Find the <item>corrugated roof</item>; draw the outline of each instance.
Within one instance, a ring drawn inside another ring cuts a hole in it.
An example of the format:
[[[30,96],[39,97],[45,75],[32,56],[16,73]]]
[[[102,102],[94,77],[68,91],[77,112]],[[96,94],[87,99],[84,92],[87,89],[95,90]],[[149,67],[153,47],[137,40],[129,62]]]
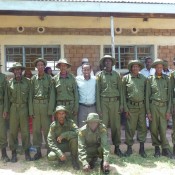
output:
[[[114,0],[49,0],[42,0],[38,1],[34,0],[33,1],[23,0],[8,0],[4,1],[0,0],[0,13],[1,15],[5,14],[12,15],[18,14],[16,15],[54,15],[71,16],[69,15],[80,16],[120,16],[124,15],[130,17],[142,16],[153,17],[151,18],[158,17],[175,18],[175,4],[168,4],[154,3],[156,4],[148,3],[137,3],[131,3],[132,0],[122,0],[124,1]],[[149,2],[152,0],[147,0],[144,2]],[[170,1],[175,3],[175,0]],[[140,0],[133,0],[134,1],[138,1]],[[164,0],[159,1],[163,2]],[[153,1],[157,1],[159,0],[155,0]]]
[[[146,3],[150,4],[148,3],[155,4],[175,4],[175,0],[31,0],[34,1],[51,1],[56,2],[54,1],[61,2],[99,2],[110,3],[108,2],[115,3],[113,2],[118,3]]]

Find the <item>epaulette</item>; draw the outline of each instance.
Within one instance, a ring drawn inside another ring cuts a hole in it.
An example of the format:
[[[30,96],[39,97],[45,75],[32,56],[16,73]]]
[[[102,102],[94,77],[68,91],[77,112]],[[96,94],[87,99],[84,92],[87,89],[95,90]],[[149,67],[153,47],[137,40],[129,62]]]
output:
[[[105,125],[101,123],[100,122],[100,127],[99,125],[100,131],[101,133],[106,132],[107,134],[107,129]]]
[[[85,136],[85,134],[87,129],[87,125],[84,125],[84,126],[80,128],[78,134],[80,137]]]
[[[54,121],[49,125],[53,127],[54,126],[56,126],[56,122]]]

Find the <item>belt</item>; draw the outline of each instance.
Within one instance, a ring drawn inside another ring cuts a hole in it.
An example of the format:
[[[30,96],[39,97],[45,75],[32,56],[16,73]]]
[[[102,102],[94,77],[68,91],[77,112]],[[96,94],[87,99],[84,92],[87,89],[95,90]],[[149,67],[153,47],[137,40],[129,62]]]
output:
[[[28,103],[13,103],[12,101],[12,105],[16,105],[14,106],[19,107],[26,105]]]
[[[151,103],[158,106],[163,106],[167,105],[167,102],[163,102],[152,100]]]
[[[63,105],[69,105],[73,103],[73,101],[71,100],[57,100],[57,103],[61,103]]]
[[[129,99],[129,102],[130,104],[135,106],[139,106],[145,103],[143,102],[145,101],[140,101],[138,102],[130,101]]]
[[[48,102],[48,99],[34,99],[34,103],[44,103]]]
[[[102,97],[102,100],[105,101],[112,102],[120,100],[119,99],[119,97],[115,96],[117,97]]]
[[[96,103],[92,104],[88,104],[78,103],[81,105],[87,107],[92,107],[96,105]]]

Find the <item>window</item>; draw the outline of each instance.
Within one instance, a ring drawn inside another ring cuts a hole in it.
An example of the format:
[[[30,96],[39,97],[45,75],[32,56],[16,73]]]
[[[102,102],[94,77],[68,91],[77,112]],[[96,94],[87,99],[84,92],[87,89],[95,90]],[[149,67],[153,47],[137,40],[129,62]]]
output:
[[[34,60],[40,57],[41,57],[47,60],[47,66],[51,67],[53,69],[51,70],[56,70],[56,63],[60,58],[61,53],[60,52],[60,46],[6,46],[5,49],[6,66],[6,70],[8,70],[12,66],[14,62],[19,62],[21,63],[28,68],[32,70],[35,70],[35,68],[33,64]]]
[[[153,46],[150,45],[146,46],[139,45],[137,46],[115,46],[115,52],[116,64],[116,68],[126,69],[129,61],[135,59],[137,59],[143,61],[145,57],[149,56],[153,57]],[[112,51],[111,46],[104,46],[104,55],[109,54],[107,55],[112,55]]]

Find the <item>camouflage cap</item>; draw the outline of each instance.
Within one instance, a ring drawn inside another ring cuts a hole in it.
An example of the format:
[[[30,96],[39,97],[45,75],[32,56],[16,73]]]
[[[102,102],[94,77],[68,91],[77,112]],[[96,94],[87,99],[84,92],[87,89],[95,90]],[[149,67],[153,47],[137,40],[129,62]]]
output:
[[[67,113],[68,112],[65,106],[61,105],[60,105],[58,106],[57,106],[55,111],[54,114],[54,115],[59,111],[65,111]]]
[[[86,122],[84,123],[93,122],[101,122],[100,118],[99,120],[99,115],[96,113],[89,113],[87,117],[87,120],[83,122]]]
[[[47,60],[46,60],[42,58],[37,58],[33,63],[35,66],[36,68],[36,66],[39,61],[43,62],[46,67],[47,63]]]
[[[165,66],[165,62],[164,61],[160,59],[156,59],[152,64],[151,67],[154,68],[155,68],[156,65],[161,64],[164,66]]]
[[[132,66],[136,64],[140,66],[140,69],[143,69],[144,67],[143,63],[141,61],[137,60],[130,60],[128,64],[128,70],[131,71]]]
[[[23,72],[24,69],[25,71],[25,67],[20,64],[22,63],[17,62],[16,61],[10,69],[9,67],[9,72],[13,72],[15,70],[13,69],[20,68],[21,68]]]
[[[62,63],[67,65],[69,69],[71,66],[70,62],[69,64],[66,58],[61,58],[58,62],[56,66],[58,68],[60,67],[58,66]]]
[[[112,65],[114,66],[116,62],[115,58],[114,58],[110,55],[106,55],[101,58],[99,63],[101,64],[99,65],[104,65],[104,60],[107,59],[111,59],[112,61]]]

